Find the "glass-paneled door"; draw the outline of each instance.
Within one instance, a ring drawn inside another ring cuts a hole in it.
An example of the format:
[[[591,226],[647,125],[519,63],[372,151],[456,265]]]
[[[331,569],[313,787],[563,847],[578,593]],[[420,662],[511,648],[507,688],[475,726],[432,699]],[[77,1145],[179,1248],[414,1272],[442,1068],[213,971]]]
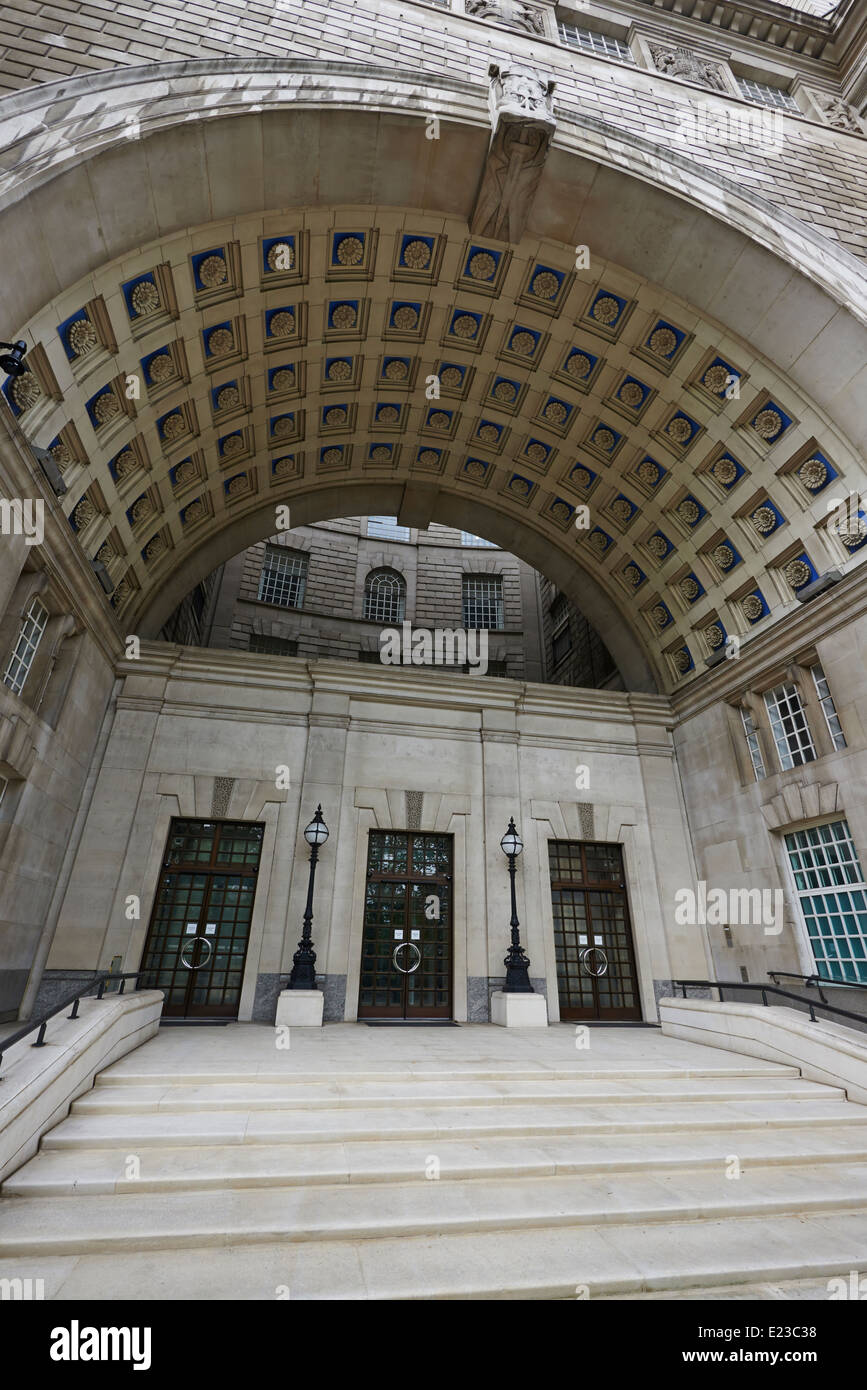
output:
[[[237,1017],[264,830],[262,824],[175,820],[171,827],[142,962],[140,987],[162,989],[165,993],[164,1015],[171,1017]]]
[[[548,843],[553,910],[555,947],[561,1019],[609,1021],[642,1019],[621,848],[618,844],[554,841]]]
[[[452,1018],[452,936],[451,901],[452,837],[392,831],[370,833],[369,843],[358,1016],[362,1018],[390,1018],[408,1020]]]

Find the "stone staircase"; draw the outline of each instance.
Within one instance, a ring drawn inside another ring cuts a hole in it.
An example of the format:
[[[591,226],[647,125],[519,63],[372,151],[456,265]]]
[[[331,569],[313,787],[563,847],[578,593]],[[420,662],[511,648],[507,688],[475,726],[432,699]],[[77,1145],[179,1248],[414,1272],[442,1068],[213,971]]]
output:
[[[431,1062],[424,1071],[400,1064],[326,1074],[303,1066],[175,1071],[167,1078],[137,1064],[153,1042],[103,1072],[65,1120],[43,1137],[40,1153],[6,1181],[0,1203],[0,1277],[44,1278],[47,1297],[111,1299],[730,1297],[826,1297],[827,1278],[867,1268],[867,1107],[848,1102],[842,1090],[800,1079],[798,1070],[682,1043],[706,1065],[645,1065],[623,1061],[595,1069],[586,1058],[563,1065]]]

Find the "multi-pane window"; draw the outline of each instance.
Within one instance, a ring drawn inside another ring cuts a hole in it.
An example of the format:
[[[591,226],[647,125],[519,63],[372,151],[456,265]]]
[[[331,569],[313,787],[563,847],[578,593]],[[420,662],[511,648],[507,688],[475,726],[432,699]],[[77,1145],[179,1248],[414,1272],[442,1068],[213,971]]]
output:
[[[561,630],[554,634],[552,642],[552,648],[553,664],[556,666],[566,657],[571,650],[572,646],[571,634],[567,623]]]
[[[385,516],[368,517],[367,526],[367,534],[369,538],[375,538],[390,539],[409,542],[410,538],[410,528],[398,524],[396,518]]]
[[[841,820],[785,835],[785,843],[794,878],[795,886],[819,974],[835,979],[867,983],[867,884],[846,820]]]
[[[747,709],[741,708],[740,713],[744,731],[756,780],[760,780],[766,776],[766,771],[759,741],[756,727],[751,714]]]
[[[461,531],[461,546],[467,546],[497,548],[495,543],[473,534],[465,531]]]
[[[383,568],[371,572],[367,577],[365,584],[363,613],[366,620],[388,624],[401,622],[404,616],[406,588],[404,579],[396,571]]]
[[[297,654],[298,641],[273,636],[257,634],[251,634],[249,640],[249,650],[254,653],[261,654],[272,654],[293,656]]]
[[[735,78],[742,95],[748,100],[768,106],[773,106],[796,111],[800,110],[796,101],[789,93],[781,88],[739,77]]]
[[[556,666],[562,661],[572,648],[572,637],[569,625],[569,609],[567,601],[563,595],[558,595],[551,606],[550,613],[552,628],[552,655],[553,665]]]
[[[268,545],[260,578],[258,600],[286,607],[299,608],[303,606],[308,568],[308,557],[304,553]]]
[[[618,38],[560,21],[558,25],[560,36],[564,43],[589,53],[610,58],[624,62],[633,62],[633,57],[628,45]]]
[[[485,575],[463,575],[463,626],[468,629],[500,629],[504,627],[502,581],[499,576]]]
[[[835,750],[847,747],[845,739],[823,669],[819,662],[810,667],[818,697]]]
[[[782,771],[815,760],[816,753],[797,687],[791,683],[784,683],[765,693],[764,697],[774,740]]]
[[[16,645],[10,657],[4,676],[4,682],[17,695],[22,691],[44,632],[48,619],[48,611],[38,597],[34,597],[31,601],[24,617]]]

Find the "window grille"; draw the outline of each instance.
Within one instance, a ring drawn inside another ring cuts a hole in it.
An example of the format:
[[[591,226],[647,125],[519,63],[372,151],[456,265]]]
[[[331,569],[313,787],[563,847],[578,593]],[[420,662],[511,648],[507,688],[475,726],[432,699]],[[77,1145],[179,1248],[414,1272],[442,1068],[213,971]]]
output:
[[[303,607],[308,569],[308,556],[300,552],[268,546],[260,578],[258,600],[285,607],[298,608]]]
[[[766,693],[764,697],[781,768],[785,770],[815,760],[815,749],[798,690],[794,684],[789,683],[781,685]]]
[[[365,584],[363,613],[365,619],[385,624],[400,623],[404,619],[406,587],[403,577],[391,569],[380,569],[371,572],[367,577]]]
[[[504,623],[502,580],[499,576],[483,575],[464,575],[463,580],[463,617],[464,627],[468,629],[503,629]]]
[[[396,518],[385,516],[368,517],[367,526],[367,534],[369,538],[392,539],[402,541],[410,541],[410,528],[397,524]]]
[[[796,101],[788,92],[783,89],[736,76],[736,81],[742,95],[750,101],[769,106],[792,110],[799,112],[800,110]]]
[[[572,640],[568,625],[554,635],[552,645],[553,663],[556,667],[572,649]]]
[[[833,744],[835,750],[847,747],[845,739],[823,669],[819,662],[810,667],[819,700]]]
[[[740,713],[745,735],[756,780],[762,780],[766,775],[766,771],[756,728],[752,716],[748,710],[741,708]]]
[[[799,906],[805,922],[818,973],[836,979],[867,983],[867,885],[847,821],[841,820],[785,835],[785,843],[794,879]]]
[[[561,39],[568,45],[597,56],[603,56],[623,62],[633,62],[633,57],[628,45],[621,40],[612,36],[560,21],[558,25]]]
[[[38,597],[34,597],[31,601],[24,617],[16,645],[10,657],[4,676],[4,682],[16,694],[20,694],[23,689],[48,621],[48,611]]]
[[[473,534],[466,531],[461,531],[461,545],[466,546],[498,548],[495,543]]]

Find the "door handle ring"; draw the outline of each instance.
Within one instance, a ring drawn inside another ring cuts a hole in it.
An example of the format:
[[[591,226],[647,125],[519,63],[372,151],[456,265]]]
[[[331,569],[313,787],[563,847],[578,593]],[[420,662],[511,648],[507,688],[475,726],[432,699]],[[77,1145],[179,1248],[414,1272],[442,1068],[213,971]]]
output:
[[[185,968],[193,970],[198,970],[209,960],[212,953],[212,944],[209,938],[196,936],[194,938],[185,940],[180,951],[180,962]],[[197,941],[200,942],[208,947],[208,953],[205,958],[195,965],[185,959],[184,952],[188,945],[194,948]]]
[[[586,948],[580,952],[580,960],[587,974],[594,977],[600,977],[607,972],[609,962],[607,957],[600,947],[593,946]],[[601,965],[597,969],[592,968],[587,959],[589,955],[601,956]]]
[[[392,956],[394,968],[400,972],[405,974],[414,973],[417,969],[421,961],[421,953],[417,945],[411,941],[401,941],[394,949]],[[406,968],[399,964],[397,958],[398,952],[405,948],[410,949],[416,953],[416,959],[414,964]]]

